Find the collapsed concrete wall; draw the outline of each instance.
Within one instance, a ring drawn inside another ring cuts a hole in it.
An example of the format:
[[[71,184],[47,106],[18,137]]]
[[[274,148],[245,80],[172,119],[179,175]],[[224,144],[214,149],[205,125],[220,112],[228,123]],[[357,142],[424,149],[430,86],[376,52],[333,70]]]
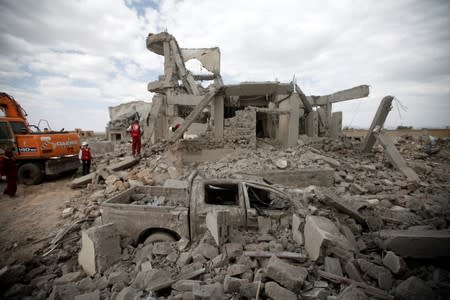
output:
[[[127,134],[126,130],[133,120],[137,118],[144,127],[145,132],[145,128],[146,120],[151,111],[152,103],[141,101],[133,101],[131,102],[123,103],[117,106],[109,107],[109,112],[110,120],[106,128],[106,132],[108,140],[113,141],[121,141],[126,139]]]
[[[232,118],[225,119],[224,128],[224,136],[223,138],[226,143],[233,143],[243,145],[248,145],[249,147],[256,148],[256,110],[247,109],[247,110],[236,111],[236,116]]]

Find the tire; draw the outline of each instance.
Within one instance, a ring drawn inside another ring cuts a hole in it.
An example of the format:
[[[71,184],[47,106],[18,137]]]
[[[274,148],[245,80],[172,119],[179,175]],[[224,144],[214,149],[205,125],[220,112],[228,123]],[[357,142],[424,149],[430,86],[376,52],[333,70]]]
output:
[[[42,168],[37,164],[35,163],[27,163],[19,167],[18,172],[18,182],[27,185],[36,185],[42,182],[44,175]]]
[[[167,233],[161,232],[156,232],[147,237],[144,243],[145,244],[147,244],[155,242],[175,242],[176,240],[173,236]]]

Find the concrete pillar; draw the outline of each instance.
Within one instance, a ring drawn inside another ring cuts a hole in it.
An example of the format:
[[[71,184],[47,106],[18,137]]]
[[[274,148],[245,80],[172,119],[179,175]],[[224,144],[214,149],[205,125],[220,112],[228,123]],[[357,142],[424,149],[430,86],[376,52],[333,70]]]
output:
[[[289,117],[288,113],[283,115],[279,115],[279,120],[277,138],[283,145],[288,146],[289,125]],[[290,104],[288,99],[285,100],[279,103],[279,109],[282,110],[289,110],[290,108]],[[280,95],[276,97],[278,98],[285,97],[284,95]]]
[[[317,111],[312,111],[307,115],[306,120],[306,135],[310,137],[317,137],[318,135],[318,115]]]
[[[289,119],[288,124],[289,128],[288,126],[287,146],[295,146],[297,143],[298,138],[299,134],[299,129],[300,107],[300,99],[297,94],[293,94],[289,99],[289,104],[290,108],[289,109],[290,113],[288,116]]]
[[[330,125],[329,133],[329,137],[335,139],[339,137],[342,133],[342,119],[343,117],[342,112],[333,112],[332,115]]]
[[[376,138],[373,131],[378,126],[382,128],[391,108],[392,110],[392,106],[393,96],[387,96],[382,99],[375,116],[370,127],[367,135],[361,145],[361,150],[364,152],[369,152],[375,143],[376,142]]]
[[[213,103],[214,109],[213,107],[214,128],[214,134],[215,138],[220,140],[223,139],[224,129],[224,100],[223,96],[216,96]]]

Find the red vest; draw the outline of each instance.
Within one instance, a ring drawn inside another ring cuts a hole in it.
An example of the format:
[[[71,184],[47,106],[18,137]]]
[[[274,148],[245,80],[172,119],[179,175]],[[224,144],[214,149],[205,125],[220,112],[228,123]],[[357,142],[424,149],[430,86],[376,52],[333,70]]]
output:
[[[81,160],[90,160],[91,158],[91,153],[90,148],[86,147],[82,147],[81,150],[82,154],[81,152]]]
[[[140,127],[140,125],[136,123],[133,123],[131,126],[131,136],[137,138],[139,138],[141,134]]]

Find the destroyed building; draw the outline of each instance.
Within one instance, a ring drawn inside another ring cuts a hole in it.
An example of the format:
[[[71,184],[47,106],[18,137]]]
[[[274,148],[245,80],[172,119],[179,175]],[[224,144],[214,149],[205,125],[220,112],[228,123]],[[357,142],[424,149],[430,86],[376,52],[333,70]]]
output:
[[[391,95],[383,98],[364,141],[350,139],[341,135],[342,114],[331,112],[332,103],[368,96],[367,85],[325,96],[305,96],[297,85],[272,82],[223,85],[220,75],[220,49],[182,49],[168,32],[148,36],[147,45],[150,50],[165,57],[165,74],[147,86],[155,94],[150,113],[139,112],[147,143],[142,158],[122,157],[130,148],[119,143],[112,153],[99,154],[97,172],[73,180],[72,187],[81,188],[79,195],[67,203],[62,215],[67,224],[50,240],[46,238],[32,262],[9,265],[0,271],[0,279],[5,297],[35,299],[252,299],[333,300],[360,299],[441,300],[450,298],[449,272],[450,242],[449,138],[438,141],[442,150],[432,155],[423,151],[424,146],[414,137],[389,137],[382,128],[392,103]],[[192,58],[198,59],[211,74],[198,76],[186,70],[185,63]],[[130,120],[137,110],[126,110],[125,117],[113,119]],[[166,129],[177,122],[180,128],[172,133]],[[197,137],[180,139],[186,131]],[[197,83],[208,80],[212,82],[209,88]]]
[[[208,48],[192,49],[180,48],[175,38],[166,32],[156,34],[148,34],[147,47],[151,52],[164,56],[164,73],[159,79],[148,84],[148,90],[155,93],[152,111],[147,121],[149,128],[147,136],[153,143],[163,140],[175,141],[195,123],[203,124],[201,134],[208,138],[208,146],[223,147],[223,141],[240,141],[255,146],[256,137],[270,139],[286,146],[294,146],[300,134],[305,134],[311,137],[322,136],[336,137],[341,134],[342,124],[342,112],[332,112],[332,103],[366,97],[369,93],[368,85],[363,85],[329,95],[321,96],[306,96],[296,83],[265,82],[246,82],[234,85],[224,85],[220,73],[220,48]],[[197,59],[210,74],[192,74],[186,67],[185,63],[192,59]],[[181,123],[181,128],[172,135],[166,129],[177,122]],[[205,88],[205,82],[211,83]]]

